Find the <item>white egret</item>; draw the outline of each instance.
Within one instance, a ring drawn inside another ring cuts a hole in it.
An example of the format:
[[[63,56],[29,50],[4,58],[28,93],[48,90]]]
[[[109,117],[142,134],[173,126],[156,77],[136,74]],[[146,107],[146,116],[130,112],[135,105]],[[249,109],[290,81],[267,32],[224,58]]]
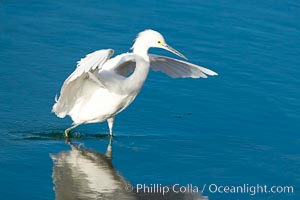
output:
[[[147,77],[150,67],[155,71],[160,71],[174,78],[184,78],[188,77],[197,78],[205,78],[209,75],[213,76],[218,74],[213,71],[206,68],[183,61],[163,56],[148,54],[148,50],[152,47],[165,49],[185,59],[186,57],[170,46],[165,41],[164,37],[156,31],[152,30],[146,30],[139,33],[132,47],[133,53],[124,53],[110,59],[114,52],[112,49],[99,50],[89,54],[84,58],[77,62],[77,67],[73,73],[65,80],[60,92],[59,99],[55,98],[56,102],[53,106],[52,110],[58,117],[63,118],[67,115],[71,117],[73,121],[73,126],[65,130],[65,136],[68,137],[68,133],[74,128],[81,124],[101,122],[107,120],[110,134],[112,137],[114,120],[115,116],[131,104],[137,95],[142,87]]]

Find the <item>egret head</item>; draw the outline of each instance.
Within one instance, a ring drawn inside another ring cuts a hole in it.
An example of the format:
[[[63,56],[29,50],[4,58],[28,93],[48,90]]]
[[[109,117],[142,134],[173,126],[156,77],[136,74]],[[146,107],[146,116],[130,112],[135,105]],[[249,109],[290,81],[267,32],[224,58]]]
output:
[[[138,49],[139,50],[141,49],[145,51],[148,51],[148,49],[153,47],[156,48],[161,48],[169,51],[185,59],[187,59],[186,57],[175,49],[170,46],[166,43],[164,38],[159,32],[149,29],[148,29],[138,34],[134,44],[133,44],[132,48],[134,51]]]

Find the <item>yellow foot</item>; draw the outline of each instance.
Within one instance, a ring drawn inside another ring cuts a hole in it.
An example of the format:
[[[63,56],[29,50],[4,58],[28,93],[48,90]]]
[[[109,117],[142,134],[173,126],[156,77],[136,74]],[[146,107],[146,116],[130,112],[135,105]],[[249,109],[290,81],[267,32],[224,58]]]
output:
[[[69,128],[67,129],[66,129],[64,133],[66,138],[69,138],[69,133],[71,129]]]
[[[81,124],[76,124],[71,127],[67,129],[66,129],[64,133],[65,133],[65,137],[68,138],[69,136],[70,131],[75,128],[79,125]]]

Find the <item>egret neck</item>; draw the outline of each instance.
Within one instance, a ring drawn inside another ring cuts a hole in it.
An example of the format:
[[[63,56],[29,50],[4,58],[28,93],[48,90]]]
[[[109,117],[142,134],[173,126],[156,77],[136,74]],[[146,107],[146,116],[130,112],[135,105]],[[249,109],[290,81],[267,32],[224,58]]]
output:
[[[135,54],[135,64],[136,66],[134,72],[126,79],[125,80],[124,86],[126,86],[127,90],[127,91],[131,91],[134,93],[139,92],[143,85],[148,75],[150,67],[150,64],[148,55],[146,55],[147,59],[147,60],[143,57],[137,54],[136,56]]]
[[[143,38],[140,38],[138,37],[132,47],[133,51],[133,53],[140,56],[145,59],[145,61],[149,62],[148,49],[149,51],[150,46],[145,44],[147,43],[144,40],[143,42]]]

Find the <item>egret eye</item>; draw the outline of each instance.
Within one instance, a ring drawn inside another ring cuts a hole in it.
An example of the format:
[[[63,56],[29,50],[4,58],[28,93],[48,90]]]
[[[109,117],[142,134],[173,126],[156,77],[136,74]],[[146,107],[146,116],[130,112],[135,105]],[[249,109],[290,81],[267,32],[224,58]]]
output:
[[[158,41],[158,44],[161,44],[161,41]]]

